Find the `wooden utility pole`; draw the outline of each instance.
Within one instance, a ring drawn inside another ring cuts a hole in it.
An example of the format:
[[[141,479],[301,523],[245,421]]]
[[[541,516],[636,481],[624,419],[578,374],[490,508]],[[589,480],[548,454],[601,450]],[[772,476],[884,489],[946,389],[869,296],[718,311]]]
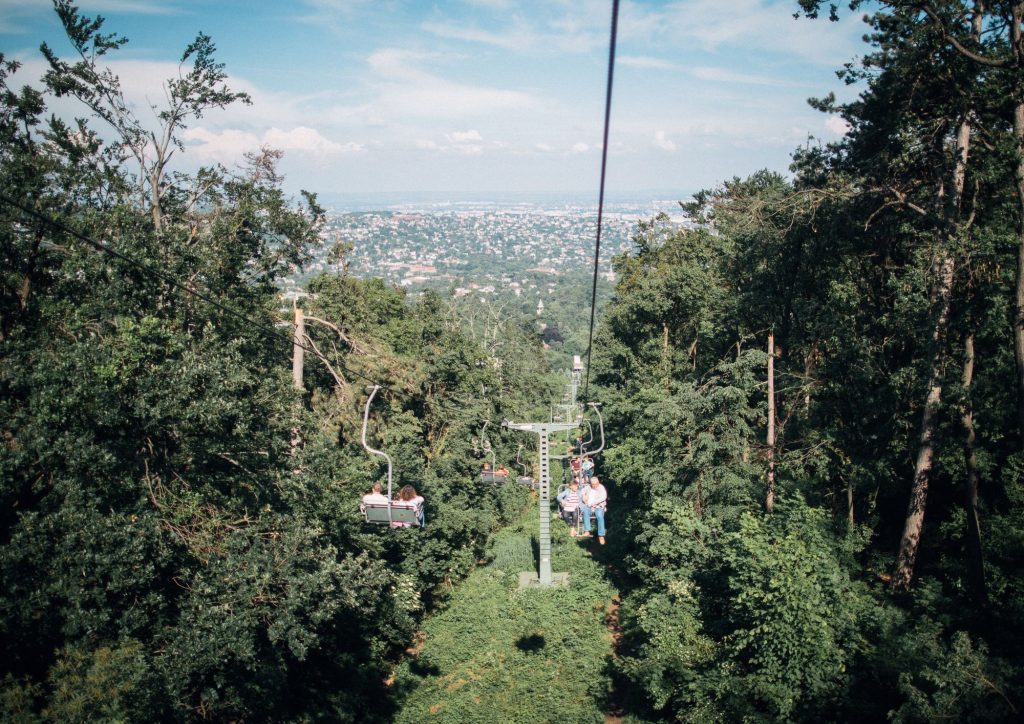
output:
[[[776,440],[775,425],[776,410],[775,405],[774,372],[774,334],[770,333],[768,337],[768,364],[767,373],[768,399],[767,442],[767,457],[768,461],[766,507],[767,512],[771,513],[773,509],[775,493],[775,463],[774,456]]]
[[[304,390],[303,381],[304,355],[304,342],[305,330],[303,310],[296,305],[295,310],[295,322],[293,338],[293,366],[292,370],[293,376],[293,386],[300,392]],[[291,452],[293,456],[297,453],[302,441],[297,421],[292,430],[291,447]],[[296,419],[298,421],[298,411]]]
[[[304,317],[303,310],[296,306],[295,309],[295,321],[293,341],[293,365],[292,370],[294,387],[298,390],[303,390],[304,345],[303,344],[303,339],[305,335],[304,326]]]

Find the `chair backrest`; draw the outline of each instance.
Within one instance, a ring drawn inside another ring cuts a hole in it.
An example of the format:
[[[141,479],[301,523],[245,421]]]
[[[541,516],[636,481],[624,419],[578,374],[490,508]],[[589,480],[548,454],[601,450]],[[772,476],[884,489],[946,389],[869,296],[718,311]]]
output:
[[[480,478],[482,482],[493,483],[505,483],[509,475],[507,473],[485,472],[481,472]]]
[[[364,513],[366,522],[376,524],[387,524],[391,522],[418,524],[417,515],[417,509],[413,508],[395,505],[390,505],[390,519],[387,504],[364,504]]]

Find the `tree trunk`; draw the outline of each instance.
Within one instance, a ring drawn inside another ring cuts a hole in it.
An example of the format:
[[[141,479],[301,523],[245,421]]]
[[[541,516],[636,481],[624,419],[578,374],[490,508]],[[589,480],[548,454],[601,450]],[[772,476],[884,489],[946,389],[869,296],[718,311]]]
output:
[[[847,479],[846,484],[847,506],[847,510],[848,530],[852,532],[855,525],[854,494],[852,480]]]
[[[668,322],[662,322],[662,356],[661,365],[663,372],[662,376],[664,381],[666,394],[670,393],[670,385],[672,373],[672,362],[670,349],[670,332]]]
[[[303,379],[304,359],[304,353],[303,338],[305,334],[304,314],[302,308],[296,307],[294,317],[293,354],[293,365],[292,369],[293,383],[294,388],[301,391],[304,389]]]
[[[1014,131],[1016,143],[1017,162],[1015,173],[1018,201],[1018,249],[1016,275],[1013,334],[1017,376],[1017,414],[1019,446],[1024,450],[1024,98],[1017,103],[1014,112]]]
[[[965,341],[965,356],[962,380],[964,391],[964,400],[961,417],[965,435],[965,447],[966,487],[965,504],[967,523],[967,541],[968,575],[975,600],[983,604],[987,603],[987,594],[978,507],[979,475],[975,446],[976,434],[973,421],[973,413],[970,394],[975,360],[973,334],[969,334]]]
[[[294,328],[292,370],[294,388],[301,393],[304,389],[303,379],[304,363],[304,351],[303,340],[305,333],[305,328],[303,310],[295,306],[295,324]],[[291,453],[293,457],[298,451],[302,441],[299,426],[292,428],[291,447]]]
[[[892,590],[907,590],[911,582],[923,525],[930,476],[934,455],[933,441],[941,399],[946,340],[952,297],[955,263],[951,250],[959,227],[961,206],[965,182],[971,132],[969,117],[965,114],[957,126],[955,140],[950,189],[947,198],[940,186],[939,195],[942,220],[937,246],[939,256],[935,264],[937,272],[932,301],[933,318],[931,358],[925,406],[923,412],[910,499],[892,582]],[[975,26],[980,21],[976,15]]]
[[[767,442],[767,455],[768,461],[766,507],[767,512],[771,513],[773,509],[775,496],[775,458],[774,454],[776,441],[775,436],[775,417],[774,360],[775,355],[774,342],[774,334],[768,334],[768,369],[767,373],[768,399]]]
[[[819,352],[817,340],[810,347],[805,357],[804,376],[805,393],[804,394],[804,413],[809,415],[811,402],[811,380],[816,369]]]
[[[944,342],[948,325],[955,263],[951,255],[946,254],[940,259],[935,300],[936,307],[932,338],[932,356],[928,381],[928,389],[922,419],[911,494],[892,584],[893,590],[907,590],[911,582],[923,525],[930,473],[934,456],[933,441],[941,399],[944,358]]]

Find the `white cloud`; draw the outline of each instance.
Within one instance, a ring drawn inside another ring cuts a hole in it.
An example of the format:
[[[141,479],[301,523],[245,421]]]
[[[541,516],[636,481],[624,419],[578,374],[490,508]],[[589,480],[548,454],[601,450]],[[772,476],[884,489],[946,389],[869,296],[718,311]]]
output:
[[[844,119],[838,116],[832,115],[827,118],[824,123],[825,128],[832,133],[838,136],[844,136],[851,130],[851,125]]]
[[[483,139],[478,131],[474,129],[471,129],[463,132],[455,131],[448,135],[449,140],[455,143],[463,143],[471,141],[482,141]]]
[[[582,142],[578,142],[573,145],[571,149],[573,153],[583,153],[588,152],[589,148],[588,144]]]
[[[496,10],[503,10],[508,9],[512,0],[464,0],[468,4]]]
[[[545,143],[536,143],[534,147],[537,151],[544,153],[550,153],[553,149],[549,144]]]
[[[662,59],[644,56],[631,56],[625,55],[617,58],[616,63],[625,67],[644,69],[678,70],[680,66]]]
[[[666,151],[673,151],[677,150],[676,144],[668,138],[663,130],[657,130],[653,140],[654,145]]]
[[[601,0],[584,3],[577,0],[573,4],[555,3],[537,4],[526,14],[513,14],[510,20],[508,10],[493,14],[495,29],[486,29],[478,25],[464,24],[458,20],[446,21],[431,20],[421,24],[421,29],[439,38],[486,45],[522,54],[587,53],[606,44],[608,40],[608,24],[610,17],[606,3]],[[502,10],[496,4],[484,3],[496,10]]]
[[[261,134],[257,134],[230,128],[217,132],[200,127],[188,129],[182,134],[183,141],[190,142],[190,150],[195,150],[201,157],[222,162],[229,162],[241,159],[244,153],[253,151],[264,145],[285,151],[302,152],[321,154],[337,154],[364,151],[364,145],[352,142],[338,143],[325,138],[316,129],[300,126],[286,131],[275,127],[270,128]]]
[[[86,14],[98,12],[103,13],[110,12],[169,15],[180,11],[176,8],[160,2],[153,2],[149,0],[82,0],[75,4]]]
[[[244,153],[257,150],[260,146],[260,137],[255,134],[234,129],[229,129],[219,132],[213,132],[201,127],[188,129],[182,133],[182,139],[186,142],[189,150],[195,150],[199,156],[225,163],[233,162],[241,159]]]
[[[453,23],[426,22],[421,26],[425,31],[441,38],[458,40],[494,46],[507,50],[522,50],[535,44],[535,38],[529,31],[521,27],[513,28],[504,32],[493,32],[474,27],[461,26]]]
[[[383,48],[370,55],[366,60],[379,79],[375,85],[371,82],[370,91],[376,98],[367,104],[369,113],[384,118],[464,118],[477,115],[491,115],[509,110],[525,110],[537,105],[532,94],[521,91],[472,85],[455,82],[425,71],[419,67],[418,62],[441,57],[436,54],[419,53],[398,48]]]
[[[414,80],[424,78],[426,74],[414,66],[414,62],[436,57],[430,54],[413,51],[401,48],[388,47],[376,50],[367,57],[367,63],[374,72],[385,77],[406,80]]]
[[[436,151],[442,153],[453,153],[463,155],[481,155],[484,150],[483,139],[480,133],[473,128],[467,131],[447,133],[444,137],[447,143],[443,145],[429,139],[418,139],[413,143],[416,149],[429,151]],[[502,148],[506,145],[497,141],[489,143],[492,148]]]
[[[777,78],[742,73],[738,73],[715,67],[697,67],[690,70],[692,75],[698,79],[712,81],[718,83],[736,83],[766,86],[792,86],[796,84]]]
[[[859,13],[846,13],[836,24],[821,20],[794,19],[791,3],[760,0],[679,0],[647,12],[635,4],[632,25],[639,34],[649,42],[654,39],[678,45],[683,40],[694,40],[707,50],[716,51],[724,47],[766,51],[817,63],[835,64],[837,57],[850,58],[860,49],[855,43],[859,34],[851,31],[862,24]]]
[[[363,145],[354,142],[338,143],[325,138],[317,130],[304,126],[299,126],[287,131],[274,127],[267,130],[263,135],[263,142],[271,147],[283,150],[307,151],[321,153],[333,153],[356,152],[363,150]]]
[[[297,16],[295,20],[322,28],[328,28],[338,32],[350,24],[353,18],[373,7],[371,0],[303,0],[304,5],[309,9],[307,13]]]

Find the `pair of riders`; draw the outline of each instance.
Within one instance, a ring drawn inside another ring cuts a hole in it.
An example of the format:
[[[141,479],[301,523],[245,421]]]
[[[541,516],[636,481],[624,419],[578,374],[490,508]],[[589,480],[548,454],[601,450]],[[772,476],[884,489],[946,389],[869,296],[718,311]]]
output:
[[[591,537],[591,518],[596,517],[598,540],[601,545],[605,545],[605,518],[608,496],[607,491],[597,476],[591,476],[589,484],[580,491],[578,482],[575,478],[571,480],[567,489],[558,494],[556,499],[560,507],[561,516],[570,527],[570,535],[576,537],[576,522],[582,513],[583,528],[582,537]]]
[[[594,472],[594,463],[589,456],[573,456],[570,461],[570,466],[573,478],[588,484]]]
[[[417,511],[417,523],[420,528],[425,527],[425,514],[424,507],[425,499],[416,493],[412,485],[404,485],[399,491],[391,505],[396,508],[409,508]],[[371,492],[363,496],[361,510],[364,510],[366,505],[388,505],[389,501],[386,495],[382,494],[382,487],[380,483],[373,483]],[[412,524],[393,521],[391,527],[410,527]]]

